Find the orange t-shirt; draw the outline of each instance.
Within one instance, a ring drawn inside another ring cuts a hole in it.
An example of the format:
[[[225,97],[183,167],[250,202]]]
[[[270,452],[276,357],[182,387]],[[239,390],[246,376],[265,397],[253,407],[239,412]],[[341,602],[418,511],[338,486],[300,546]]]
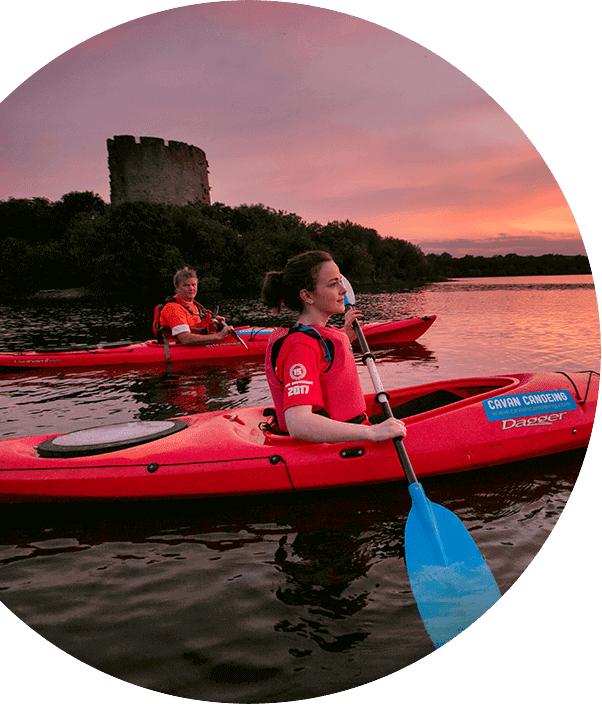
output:
[[[185,302],[176,294],[175,297],[176,301],[167,303],[163,308],[160,315],[160,325],[169,327],[171,332],[167,332],[163,333],[169,342],[177,340],[177,336],[184,332],[195,332],[202,335],[205,330],[207,334],[216,332],[216,328],[212,321],[212,313],[203,308],[204,313],[203,318],[199,312],[195,301],[189,304]]]

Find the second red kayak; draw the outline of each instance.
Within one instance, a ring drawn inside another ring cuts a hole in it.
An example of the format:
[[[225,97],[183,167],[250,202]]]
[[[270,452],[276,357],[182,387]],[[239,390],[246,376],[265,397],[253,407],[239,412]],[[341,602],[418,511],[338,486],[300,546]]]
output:
[[[169,345],[169,360],[163,345],[154,340],[138,343],[89,347],[60,350],[42,350],[0,354],[0,368],[11,371],[29,369],[89,367],[102,367],[112,365],[152,365],[196,361],[256,357],[264,356],[272,328],[255,328],[247,326],[236,328],[238,335],[245,341],[247,348],[231,336],[219,342],[203,346]],[[425,333],[435,321],[437,316],[433,315],[385,323],[369,323],[363,329],[369,344],[374,347],[386,347],[412,342]]]

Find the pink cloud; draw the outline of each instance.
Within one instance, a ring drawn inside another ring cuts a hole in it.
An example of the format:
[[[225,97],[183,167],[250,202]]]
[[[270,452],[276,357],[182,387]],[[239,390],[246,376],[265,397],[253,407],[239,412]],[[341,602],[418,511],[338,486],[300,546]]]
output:
[[[415,237],[548,230],[577,231],[561,192],[540,156],[514,121],[480,88],[460,71],[419,45],[381,27],[345,15],[307,6],[278,3],[211,3],[157,13],[106,31],[58,57],[29,79],[0,105],[0,131],[5,139],[0,157],[4,176],[0,198],[45,196],[55,200],[70,190],[93,190],[109,201],[106,139],[116,134],[155,136],[194,144],[207,151],[213,199],[232,205],[258,202],[295,213],[308,221],[353,220],[387,235]]]

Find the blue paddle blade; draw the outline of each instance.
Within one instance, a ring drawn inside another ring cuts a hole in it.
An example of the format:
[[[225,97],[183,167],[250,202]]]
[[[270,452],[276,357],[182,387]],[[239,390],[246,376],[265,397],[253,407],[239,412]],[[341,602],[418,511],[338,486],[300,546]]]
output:
[[[356,301],[355,294],[351,285],[349,281],[343,276],[341,276],[341,282],[346,290],[346,294],[344,296],[344,302],[345,306],[350,305],[355,305]]]
[[[421,483],[412,483],[409,488],[413,504],[406,523],[405,536],[405,558],[411,586],[422,619],[430,637],[437,648],[449,641],[473,623],[502,596],[490,570],[464,525],[453,513],[429,500],[425,495]]]

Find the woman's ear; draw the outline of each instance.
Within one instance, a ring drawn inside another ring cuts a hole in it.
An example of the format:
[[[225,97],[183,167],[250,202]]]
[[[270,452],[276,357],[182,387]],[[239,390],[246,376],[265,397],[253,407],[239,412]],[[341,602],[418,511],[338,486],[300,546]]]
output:
[[[306,289],[304,289],[300,291],[299,295],[302,302],[309,305],[313,304],[313,297],[311,293]]]

